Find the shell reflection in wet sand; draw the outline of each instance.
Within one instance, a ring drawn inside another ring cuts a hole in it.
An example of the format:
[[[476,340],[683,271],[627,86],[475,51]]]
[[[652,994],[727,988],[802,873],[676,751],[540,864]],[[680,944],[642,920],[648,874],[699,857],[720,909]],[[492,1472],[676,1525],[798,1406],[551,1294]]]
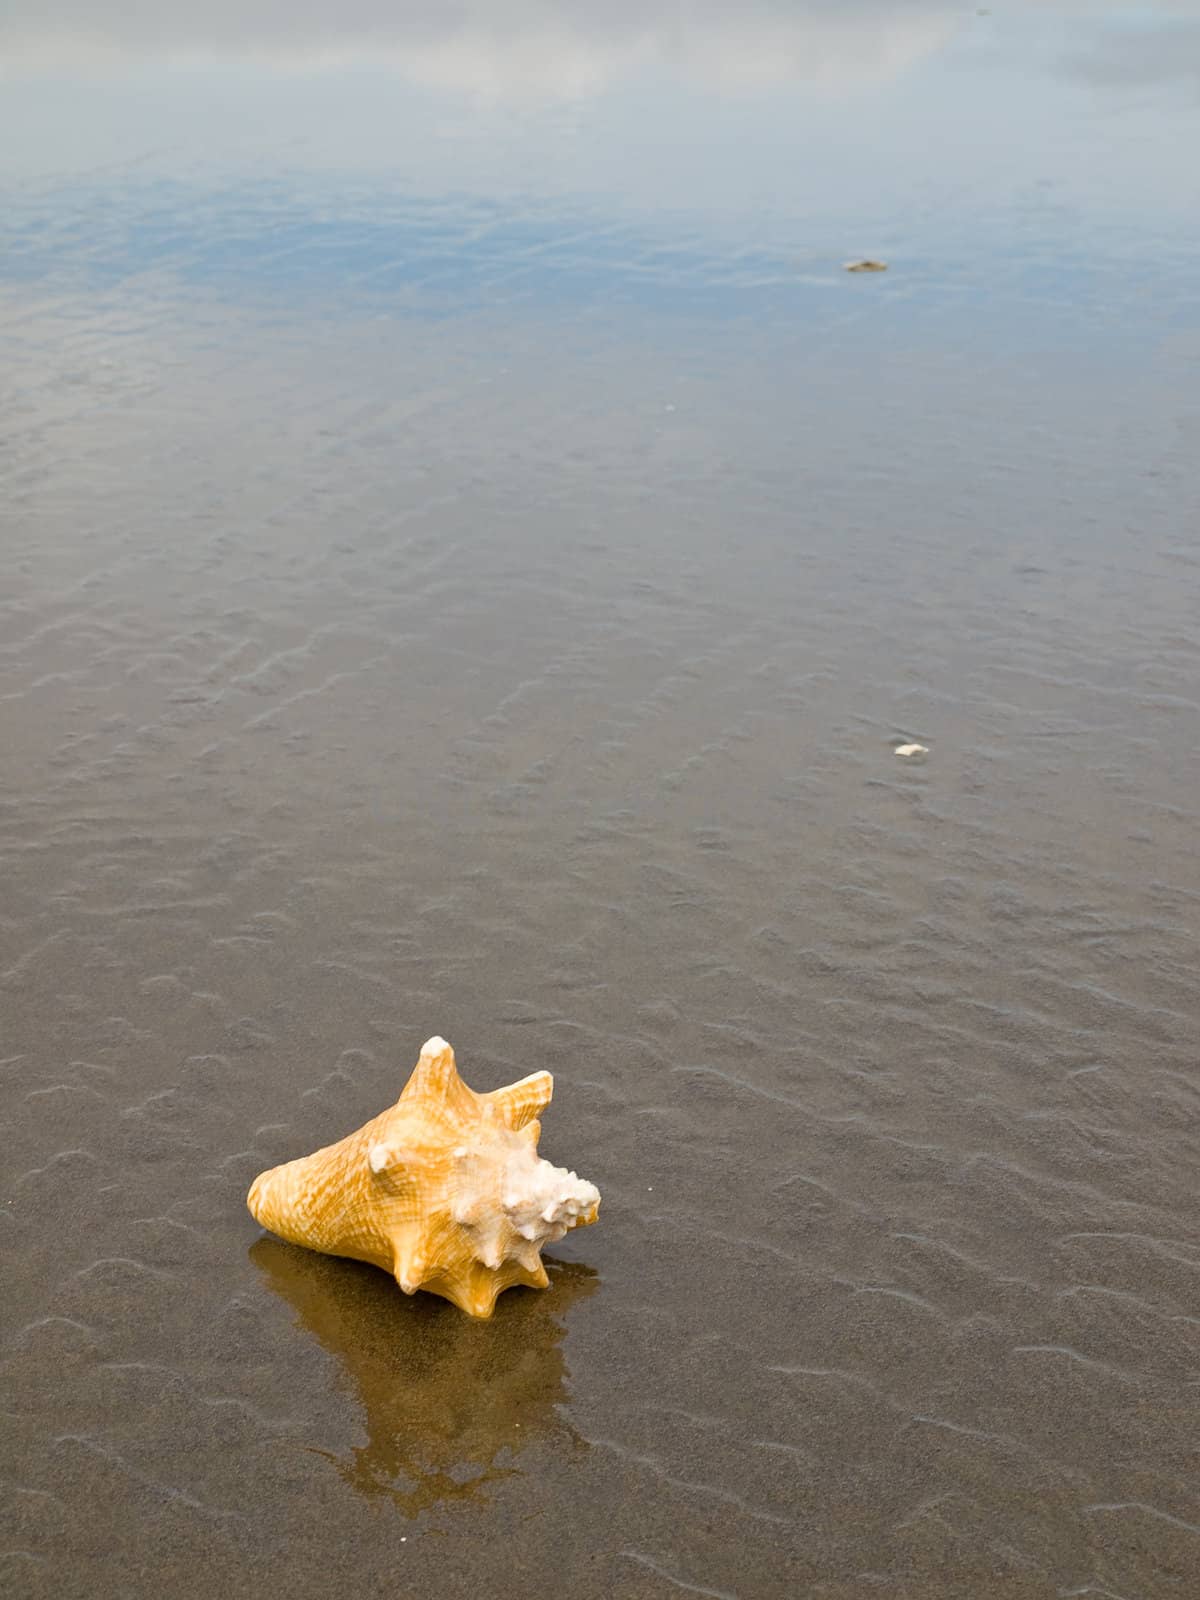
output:
[[[567,1310],[598,1287],[598,1273],[583,1264],[548,1261],[549,1293],[510,1293],[487,1324],[464,1318],[447,1302],[399,1302],[390,1281],[359,1263],[319,1256],[271,1238],[261,1238],[249,1250],[251,1260],[295,1314],[296,1322],[337,1359],[361,1405],[367,1439],[346,1457],[311,1446],[334,1463],[343,1479],[367,1498],[389,1498],[410,1517],[444,1502],[473,1499],[489,1484],[516,1473],[515,1455],[536,1440],[551,1435],[582,1445],[560,1410],[568,1398],[568,1371],[562,1347]]]

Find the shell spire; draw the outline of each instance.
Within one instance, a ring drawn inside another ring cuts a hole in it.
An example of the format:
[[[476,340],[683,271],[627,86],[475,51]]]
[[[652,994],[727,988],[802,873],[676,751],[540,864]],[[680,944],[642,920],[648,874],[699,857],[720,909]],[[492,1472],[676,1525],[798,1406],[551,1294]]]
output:
[[[453,1049],[436,1035],[427,1042],[396,1104],[339,1142],[258,1175],[246,1199],[255,1220],[290,1242],[327,1253],[371,1262],[392,1274],[406,1294],[422,1289],[444,1296],[474,1317],[490,1317],[498,1294],[512,1285],[547,1287],[548,1279],[539,1251],[572,1228],[595,1222],[601,1197],[595,1186],[537,1156],[538,1118],[552,1097],[553,1077],[543,1070],[491,1093],[476,1093],[459,1078]]]

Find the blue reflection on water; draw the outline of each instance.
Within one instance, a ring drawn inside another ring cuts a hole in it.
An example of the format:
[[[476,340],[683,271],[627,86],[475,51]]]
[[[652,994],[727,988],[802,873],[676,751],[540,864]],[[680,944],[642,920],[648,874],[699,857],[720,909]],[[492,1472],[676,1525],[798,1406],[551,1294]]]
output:
[[[326,61],[327,35],[308,37],[267,1],[198,19],[192,9],[165,7],[153,37],[114,0],[81,18],[59,0],[62,27],[48,33],[44,7],[15,7],[0,33],[14,47],[5,103],[10,190],[0,227],[0,282],[14,289],[112,291],[140,279],[167,293],[215,295],[334,316],[346,309],[434,318],[484,311],[747,318],[759,331],[831,320],[870,327],[881,308],[902,309],[909,334],[967,343],[1094,343],[1099,331],[1113,353],[1195,316],[1190,265],[1200,236],[1192,166],[1200,109],[1190,97],[1146,86],[1183,78],[1200,57],[1200,33],[1183,5],[1111,13],[1016,4],[994,19],[947,3],[755,4],[732,22],[722,7],[670,8],[677,32],[649,29],[645,8],[618,7],[603,19],[569,4],[555,30],[520,3],[505,8],[509,30],[468,6],[476,33],[448,30],[436,8],[357,6],[345,21],[346,60]],[[886,257],[891,272],[870,282],[847,280],[841,262],[860,253]],[[217,61],[180,66],[170,49],[207,40]],[[107,31],[117,53],[91,60]]]

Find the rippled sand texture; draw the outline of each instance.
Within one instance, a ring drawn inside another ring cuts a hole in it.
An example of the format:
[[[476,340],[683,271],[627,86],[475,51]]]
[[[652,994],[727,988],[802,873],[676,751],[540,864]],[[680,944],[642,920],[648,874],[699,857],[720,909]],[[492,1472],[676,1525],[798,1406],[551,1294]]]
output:
[[[980,318],[961,312],[973,285],[926,262],[866,284],[831,264],[809,299],[748,289],[735,310],[650,312],[633,286],[662,263],[597,229],[611,290],[564,308],[505,298],[530,260],[524,243],[477,268],[483,301],[381,319],[362,296],[189,282],[199,246],[191,213],[142,279],[93,270],[105,238],[60,221],[57,268],[4,284],[0,579],[0,1026],[3,1109],[3,1585],[14,1596],[328,1594],[660,1596],[1185,1596],[1200,1575],[1196,1432],[1200,1337],[1196,1065],[1200,892],[1200,450],[1186,352],[1161,338],[1172,307],[1110,280],[1076,313],[1001,262]],[[243,1206],[254,1173],[356,1127],[398,1094],[422,1041],[440,1031],[481,1090],[545,1066],[557,1077],[542,1150],[597,1180],[602,1225],[565,1242],[547,1294],[509,1293],[486,1326],[361,1268],[264,1241]],[[30,246],[71,203],[50,188],[23,197]],[[245,230],[248,201],[202,223],[210,252]],[[1065,329],[1047,356],[1018,347],[1028,322]],[[114,190],[109,217],[138,225],[137,189]],[[299,275],[322,244],[289,245]]]
[[[464,1594],[493,1563],[502,1594],[565,1571],[584,1593],[859,1594],[869,1572],[915,1593],[1170,1592],[1200,1568],[1195,1461],[1196,1293],[1197,633],[1194,466],[1176,455],[1141,473],[1159,424],[1124,398],[1120,449],[1063,411],[1040,450],[1026,394],[925,371],[918,415],[894,382],[875,395],[748,428],[728,408],[739,370],[687,384],[632,349],[593,364],[578,343],[501,362],[488,330],[264,329],[126,302],[26,305],[15,298],[23,361],[8,394],[2,673],[6,1363],[13,1443],[4,1565],[20,1593],[214,1593],[213,1585],[413,1582]],[[476,1330],[437,1300],[405,1300],[365,1270],[258,1243],[242,1197],[257,1170],[343,1133],[388,1102],[429,1032],[444,1029],[481,1088],[546,1065],[558,1080],[543,1146],[598,1178],[604,1225],[559,1248],[596,1272],[502,1302],[496,1324]],[[932,747],[919,767],[891,753],[910,734]],[[971,449],[986,422],[995,466]]]

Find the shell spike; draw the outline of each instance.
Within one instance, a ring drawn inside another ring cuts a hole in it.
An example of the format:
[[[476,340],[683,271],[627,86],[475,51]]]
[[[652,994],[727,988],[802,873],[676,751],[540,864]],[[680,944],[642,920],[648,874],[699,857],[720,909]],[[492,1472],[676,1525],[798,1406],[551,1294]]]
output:
[[[411,1296],[420,1286],[425,1273],[426,1263],[420,1239],[414,1236],[411,1229],[406,1229],[403,1235],[394,1241],[393,1252],[392,1273],[402,1290]]]
[[[550,1103],[553,1092],[553,1078],[551,1073],[543,1070],[530,1075],[513,1084],[492,1092],[482,1097],[495,1111],[500,1120],[512,1130],[519,1131],[541,1114]]]
[[[423,1045],[419,1059],[400,1097],[401,1103],[418,1100],[431,1109],[442,1107],[454,1117],[465,1120],[476,1114],[476,1097],[462,1081],[458,1073],[453,1049],[442,1036],[434,1035]]]

